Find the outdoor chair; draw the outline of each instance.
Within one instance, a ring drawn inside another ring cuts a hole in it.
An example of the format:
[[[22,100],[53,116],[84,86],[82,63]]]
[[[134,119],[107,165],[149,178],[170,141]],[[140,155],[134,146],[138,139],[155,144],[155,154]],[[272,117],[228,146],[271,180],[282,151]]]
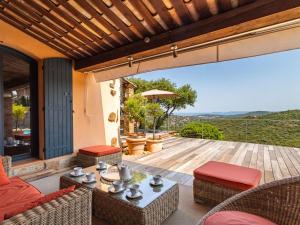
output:
[[[117,164],[122,161],[122,152],[121,148],[103,145],[98,145],[96,146],[92,146],[79,149],[79,151],[77,155],[77,164],[83,167],[87,167],[92,166],[98,164],[99,161],[103,161],[109,164],[113,165]]]
[[[238,220],[242,224],[254,224],[252,219],[252,223],[248,223],[244,221],[239,220],[237,212],[241,212],[246,213],[250,216],[258,216],[269,221],[264,223],[254,223],[258,225],[263,224],[292,225],[300,225],[300,176],[296,177],[288,178],[264,184],[253,189],[248,190],[236,195],[220,204],[214,208],[203,217],[199,225],[226,225],[233,221],[237,222]]]
[[[249,189],[254,188],[258,186],[261,178],[261,173],[259,170],[246,167],[239,166],[226,163],[213,161],[210,161],[194,170],[194,178],[193,185],[194,199],[196,203],[211,205],[215,206],[234,195]]]

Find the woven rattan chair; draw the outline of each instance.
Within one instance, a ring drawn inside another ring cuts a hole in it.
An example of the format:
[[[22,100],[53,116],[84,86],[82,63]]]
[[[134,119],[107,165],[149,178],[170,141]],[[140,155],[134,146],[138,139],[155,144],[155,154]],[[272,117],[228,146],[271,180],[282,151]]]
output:
[[[17,215],[9,219],[4,220],[0,225],[43,225],[41,224],[48,225],[91,225],[92,207],[92,192],[84,188],[79,188],[73,192],[41,205]],[[7,174],[11,175],[11,157],[4,156],[6,157],[2,157],[3,166]]]
[[[289,178],[265,184],[253,189],[248,190],[234,196],[228,199],[214,208],[203,217],[199,225],[204,225],[204,221],[210,216],[217,212],[224,211],[240,211],[257,215],[265,218],[279,225],[300,225],[300,176],[298,177]]]

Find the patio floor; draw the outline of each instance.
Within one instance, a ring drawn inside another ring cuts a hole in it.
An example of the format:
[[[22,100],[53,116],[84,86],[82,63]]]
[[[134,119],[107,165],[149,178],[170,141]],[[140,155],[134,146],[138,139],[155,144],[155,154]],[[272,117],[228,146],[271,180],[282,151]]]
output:
[[[174,137],[164,141],[164,148],[162,151],[137,157],[137,156],[124,155],[123,159],[134,169],[148,172],[152,174],[160,174],[181,184],[192,186],[193,176],[193,170],[206,162],[212,160],[230,163],[258,169],[263,173],[261,184],[288,177],[300,175],[300,149],[296,148],[248,143],[221,141],[208,140],[188,138]]]

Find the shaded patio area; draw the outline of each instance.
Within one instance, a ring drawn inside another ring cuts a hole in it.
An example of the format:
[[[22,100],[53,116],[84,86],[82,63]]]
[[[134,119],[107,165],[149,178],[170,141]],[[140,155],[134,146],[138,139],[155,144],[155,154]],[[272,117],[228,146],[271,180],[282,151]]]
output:
[[[137,156],[124,155],[123,159],[135,170],[145,171],[151,174],[160,174],[167,178],[176,181],[180,184],[192,186],[193,180],[193,170],[199,166],[211,160],[219,161],[254,168],[261,170],[262,174],[261,184],[284,178],[296,176],[300,176],[300,149],[297,148],[258,144],[237,142],[220,141],[197,139],[189,138],[173,137],[164,141],[164,148],[162,151],[147,155],[137,157]]]

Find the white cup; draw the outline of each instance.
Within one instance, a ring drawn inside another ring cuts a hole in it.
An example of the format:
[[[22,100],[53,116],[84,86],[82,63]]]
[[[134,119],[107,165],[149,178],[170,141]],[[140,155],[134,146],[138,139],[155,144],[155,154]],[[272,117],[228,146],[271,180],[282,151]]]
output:
[[[92,173],[86,173],[86,177],[88,181],[91,181],[95,179],[95,173],[91,172]]]
[[[98,164],[100,169],[101,169],[105,168],[106,164],[104,161],[99,161]]]
[[[123,186],[123,182],[119,180],[118,181],[114,181],[112,184],[115,190],[115,191],[119,191],[122,187]]]
[[[139,185],[137,184],[133,184],[135,185],[131,185],[129,189],[130,189],[131,195],[134,196],[138,193],[139,189]]]
[[[82,174],[82,167],[76,167],[72,170],[74,170],[74,174],[77,176]]]
[[[154,177],[153,175],[153,179],[155,184],[159,184],[161,181],[161,177],[162,179],[161,175],[155,175]]]

